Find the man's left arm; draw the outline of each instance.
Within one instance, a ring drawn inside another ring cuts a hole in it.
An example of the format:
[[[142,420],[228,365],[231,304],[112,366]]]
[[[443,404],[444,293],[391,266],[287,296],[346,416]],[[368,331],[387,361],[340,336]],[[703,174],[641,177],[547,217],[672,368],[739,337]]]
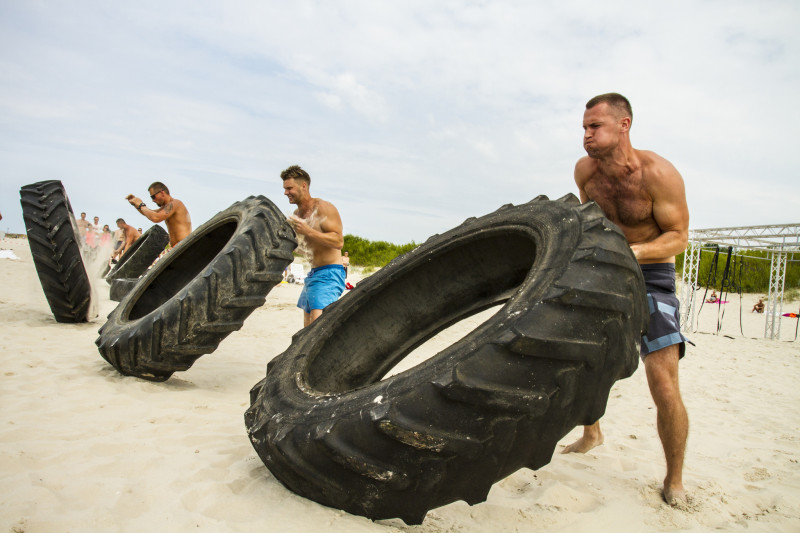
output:
[[[140,198],[130,196],[128,199],[129,203],[143,215],[151,221],[157,223],[167,220],[174,212],[174,202],[172,200],[157,210],[153,210],[145,206]]]
[[[670,162],[660,159],[649,172],[646,188],[653,201],[653,217],[662,234],[650,242],[632,244],[631,247],[637,259],[641,262],[656,260],[672,257],[684,251],[688,243],[689,213],[686,198],[684,181],[680,174]]]
[[[157,223],[167,220],[174,212],[175,207],[173,201],[168,202],[168,203],[156,210],[152,210],[145,206],[140,209],[140,212],[152,222]]]

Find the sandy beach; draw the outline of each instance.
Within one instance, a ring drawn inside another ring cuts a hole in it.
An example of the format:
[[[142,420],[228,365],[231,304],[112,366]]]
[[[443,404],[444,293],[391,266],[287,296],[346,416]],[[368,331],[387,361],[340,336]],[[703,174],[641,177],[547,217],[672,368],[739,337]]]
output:
[[[580,435],[579,427],[563,439],[550,464],[537,471],[521,470],[494,485],[486,502],[471,507],[461,501],[429,512],[422,526],[407,526],[400,520],[373,521],[319,505],[289,491],[268,472],[248,441],[243,420],[251,387],[264,377],[267,362],[287,348],[303,317],[295,305],[301,286],[292,284],[277,285],[241,329],[225,339],[215,353],[201,357],[192,368],[158,384],[123,376],[101,358],[94,343],[105,316],[118,304],[108,299],[108,285],[97,280],[99,316],[86,324],[57,324],[41,290],[26,239],[0,239],[0,249],[11,250],[18,259],[0,257],[0,350],[2,361],[0,400],[0,531],[31,532],[200,531],[349,532],[574,532],[725,531],[800,532],[800,341],[793,341],[796,319],[783,318],[780,341],[764,340],[764,316],[748,312],[760,295],[744,295],[741,334],[739,320],[739,295],[729,296],[720,334],[715,334],[719,307],[705,305],[681,368],[681,386],[691,423],[684,479],[691,501],[687,509],[672,509],[662,502],[660,490],[665,468],[655,424],[655,411],[642,369],[613,387],[602,425],[606,443],[584,455],[558,453]],[[434,352],[452,342],[457,333],[448,332],[424,348]]]

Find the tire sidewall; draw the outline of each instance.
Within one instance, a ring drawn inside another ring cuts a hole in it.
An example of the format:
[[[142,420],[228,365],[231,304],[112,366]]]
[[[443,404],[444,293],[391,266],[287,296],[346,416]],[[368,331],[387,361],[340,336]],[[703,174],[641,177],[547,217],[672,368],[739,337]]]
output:
[[[229,251],[232,243],[236,241],[243,231],[242,223],[252,206],[243,202],[239,202],[214,216],[179,243],[166,254],[148,271],[142,276],[137,284],[121,301],[109,316],[107,324],[109,328],[134,328],[140,323],[150,320],[166,306],[177,305],[177,301],[188,294],[193,284],[203,283],[200,278],[212,270],[213,263],[217,261],[219,257]],[[147,288],[168,268],[193,246],[200,245],[208,234],[219,227],[236,221],[236,229],[227,242],[199,273],[176,291],[175,295],[159,306],[138,319],[130,320],[130,315],[138,300]]]
[[[153,225],[144,232],[122,256],[112,270],[107,274],[105,279],[109,282],[118,278],[130,278],[138,275],[138,273],[133,273],[133,276],[126,272],[127,268],[132,260],[140,250],[148,244],[148,241],[166,237],[168,243],[168,236],[165,230],[157,225]]]

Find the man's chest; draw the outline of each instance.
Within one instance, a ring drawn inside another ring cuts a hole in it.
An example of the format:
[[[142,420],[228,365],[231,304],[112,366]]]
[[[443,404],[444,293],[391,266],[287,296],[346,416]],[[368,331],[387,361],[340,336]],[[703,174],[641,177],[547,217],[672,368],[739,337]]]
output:
[[[611,178],[601,174],[596,175],[586,183],[585,190],[589,198],[597,203],[609,219],[616,223],[629,227],[635,227],[651,220],[653,216],[652,200],[643,185],[640,172],[623,179]]]

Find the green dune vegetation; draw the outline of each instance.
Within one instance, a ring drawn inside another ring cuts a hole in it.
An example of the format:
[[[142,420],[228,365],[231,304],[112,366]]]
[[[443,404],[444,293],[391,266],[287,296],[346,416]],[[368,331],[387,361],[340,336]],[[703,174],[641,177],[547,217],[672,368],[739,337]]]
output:
[[[351,265],[363,267],[367,272],[384,266],[397,256],[407,253],[417,247],[417,244],[412,241],[411,243],[399,245],[383,241],[372,241],[353,235],[348,234],[344,236],[344,244],[341,253],[348,252]]]

